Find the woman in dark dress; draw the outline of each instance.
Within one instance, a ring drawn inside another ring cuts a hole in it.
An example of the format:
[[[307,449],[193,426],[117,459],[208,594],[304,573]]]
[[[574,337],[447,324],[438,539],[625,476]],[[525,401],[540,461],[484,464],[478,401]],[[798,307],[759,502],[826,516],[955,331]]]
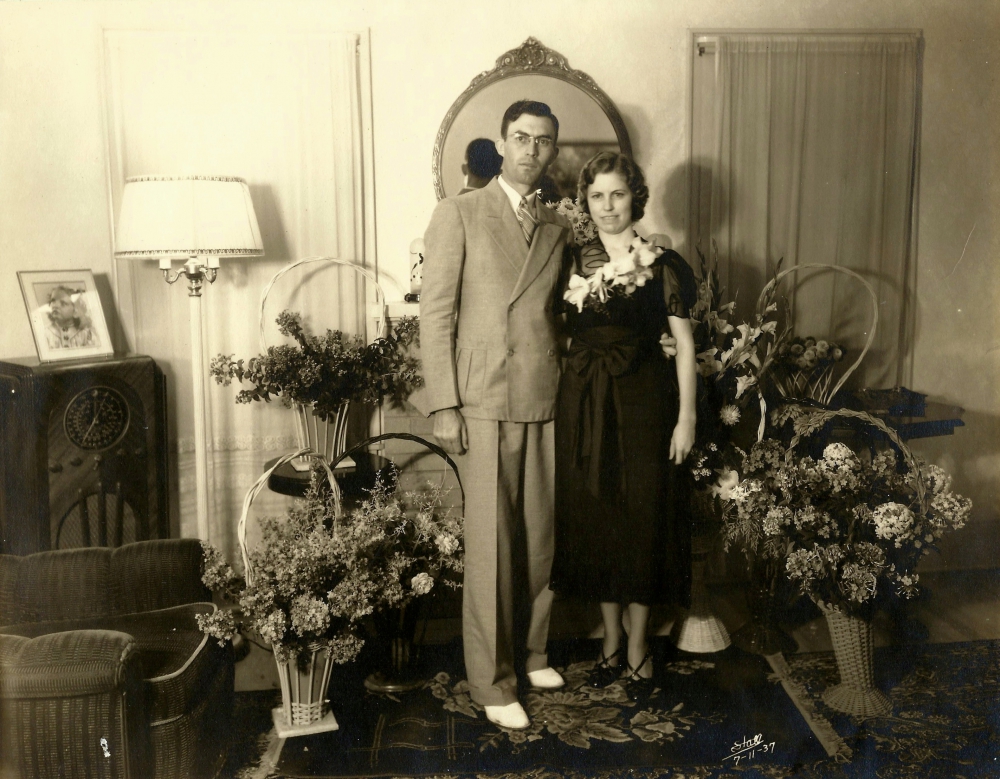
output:
[[[682,464],[694,442],[696,364],[688,310],[697,294],[693,272],[676,252],[654,249],[635,234],[631,225],[642,216],[648,193],[641,171],[628,157],[604,151],[587,162],[579,177],[579,201],[597,226],[598,238],[576,250],[574,278],[567,293],[567,324],[572,338],[560,385],[556,416],[556,547],[551,588],[562,595],[600,603],[604,628],[603,652],[590,683],[603,687],[623,675],[630,687],[648,687],[653,672],[647,636],[650,605],[675,602],[687,606],[690,589],[690,524]],[[653,275],[639,287],[611,286],[605,301],[587,294],[583,281],[598,272],[611,279],[613,267],[628,268],[639,250]],[[676,360],[665,359],[659,341],[668,331],[677,340]],[[622,651],[622,609],[627,607],[630,625],[626,649]]]

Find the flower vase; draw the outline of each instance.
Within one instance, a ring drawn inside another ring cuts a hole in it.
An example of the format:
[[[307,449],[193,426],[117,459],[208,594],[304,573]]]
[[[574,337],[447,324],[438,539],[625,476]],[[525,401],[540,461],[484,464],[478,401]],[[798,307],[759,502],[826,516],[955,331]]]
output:
[[[336,414],[329,421],[325,421],[315,414],[311,406],[303,403],[294,403],[296,425],[296,437],[299,449],[310,448],[317,452],[329,463],[333,463],[339,455],[345,451],[350,401],[346,401],[340,405]],[[291,465],[297,471],[307,471],[312,466],[308,458],[303,457],[292,460]],[[338,469],[354,466],[353,460],[347,458],[338,464]]]
[[[670,637],[677,648],[687,652],[700,653],[711,653],[721,651],[728,647],[731,643],[729,634],[724,624],[712,611],[710,600],[705,581],[705,570],[707,561],[712,549],[712,540],[718,536],[705,534],[692,536],[692,560],[691,607],[683,618],[676,620],[671,630]]]
[[[272,717],[279,737],[283,737],[336,730],[340,727],[333,713],[330,709],[327,694],[333,662],[329,647],[321,644],[314,644],[307,649],[308,655],[300,664],[298,655],[289,655],[279,660],[279,653],[275,653],[282,696],[282,706],[272,710]]]
[[[788,654],[797,651],[798,646],[794,639],[780,628],[777,623],[778,600],[777,595],[778,573],[765,563],[758,563],[752,566],[750,580],[746,591],[747,603],[750,614],[750,621],[734,633],[732,637],[733,643],[742,650],[754,654],[765,656],[780,653]]]
[[[418,617],[418,609],[415,601],[401,607],[386,610],[375,615],[372,624],[376,637],[372,642],[378,649],[376,660],[378,669],[365,678],[364,685],[370,691],[381,693],[397,693],[410,691],[423,686],[425,679],[420,676],[417,662],[419,653],[415,640]]]
[[[828,624],[841,682],[823,692],[822,699],[827,705],[838,711],[857,716],[883,716],[891,711],[892,706],[888,697],[874,686],[874,633],[871,621],[820,605]]]

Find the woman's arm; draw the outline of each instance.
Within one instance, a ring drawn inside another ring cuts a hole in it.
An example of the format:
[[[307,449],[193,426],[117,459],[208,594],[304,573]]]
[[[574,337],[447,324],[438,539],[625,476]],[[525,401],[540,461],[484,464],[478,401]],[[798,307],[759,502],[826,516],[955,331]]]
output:
[[[697,374],[694,342],[689,319],[669,316],[668,321],[673,336],[676,340],[676,371],[678,380],[680,399],[680,408],[678,420],[672,435],[669,456],[677,465],[682,463],[694,445],[696,417],[696,378]]]

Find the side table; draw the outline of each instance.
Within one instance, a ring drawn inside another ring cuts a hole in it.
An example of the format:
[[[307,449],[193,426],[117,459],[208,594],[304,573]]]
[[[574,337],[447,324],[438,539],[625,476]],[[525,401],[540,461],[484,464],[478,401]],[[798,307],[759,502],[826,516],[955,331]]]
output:
[[[334,476],[341,490],[344,509],[355,507],[366,498],[379,479],[389,488],[396,487],[397,473],[392,461],[382,456],[370,453],[357,453],[352,456],[356,464],[348,468],[334,470]],[[274,492],[295,497],[304,497],[310,483],[310,471],[297,471],[289,462],[275,470],[268,480],[268,488]],[[265,463],[265,469],[270,469],[279,458],[274,458]]]

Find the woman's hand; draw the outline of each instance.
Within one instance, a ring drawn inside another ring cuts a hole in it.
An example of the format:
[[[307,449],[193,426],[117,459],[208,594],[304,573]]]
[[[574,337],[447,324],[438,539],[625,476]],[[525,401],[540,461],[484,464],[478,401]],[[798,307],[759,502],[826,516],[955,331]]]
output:
[[[669,456],[677,466],[683,463],[693,446],[695,438],[695,418],[682,416],[678,420],[673,432],[670,445]]]

